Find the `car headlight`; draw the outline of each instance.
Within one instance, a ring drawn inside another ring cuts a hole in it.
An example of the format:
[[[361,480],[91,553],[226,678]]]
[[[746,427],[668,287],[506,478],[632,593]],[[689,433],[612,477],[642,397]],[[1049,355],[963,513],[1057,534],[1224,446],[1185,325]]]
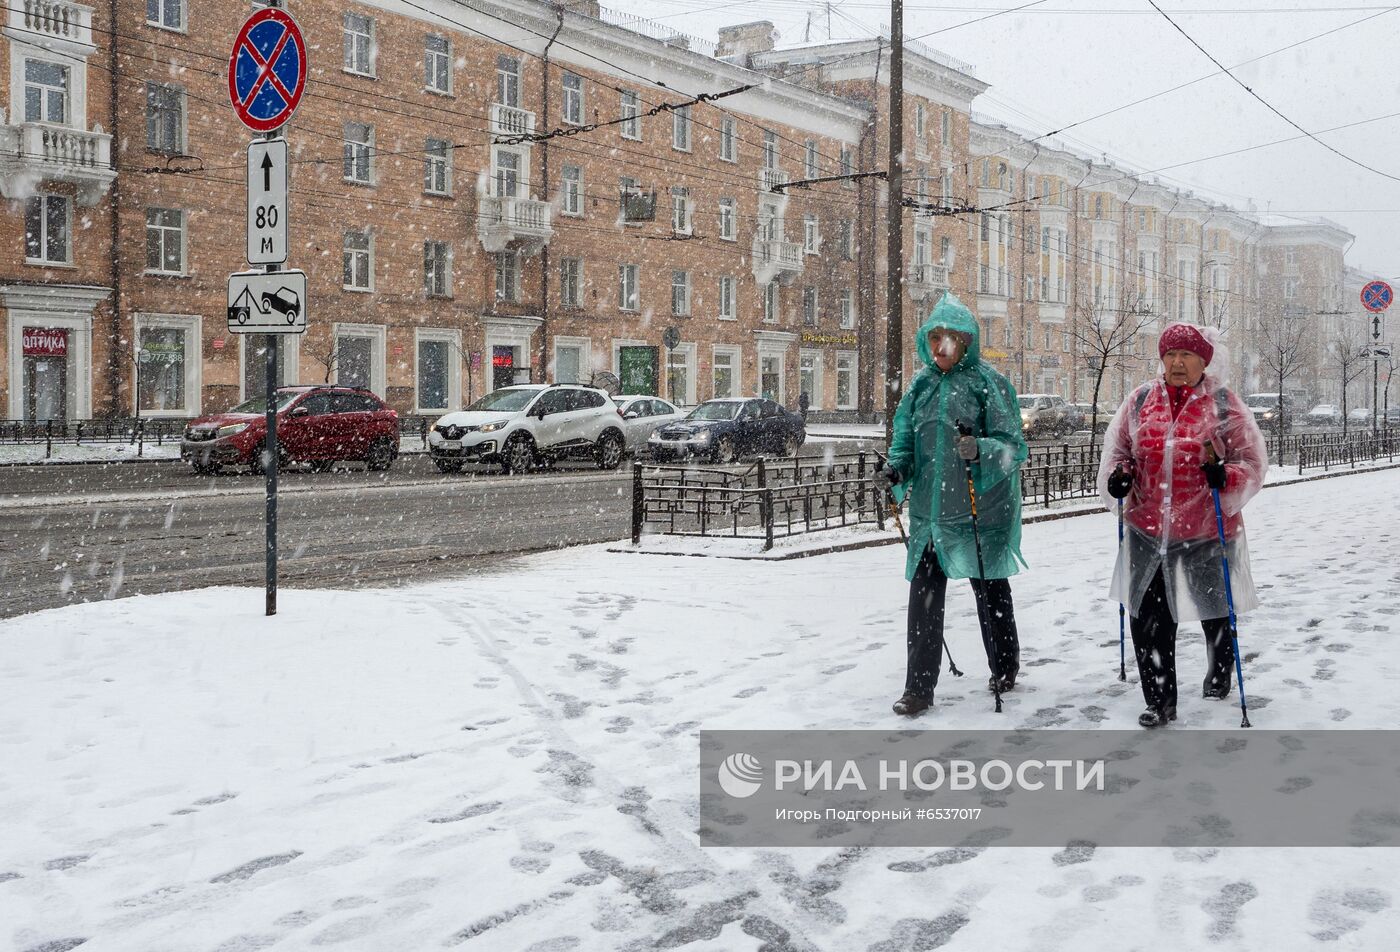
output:
[[[223,438],[238,434],[247,429],[250,423],[244,422],[242,423],[230,424],[219,427],[217,433],[217,438]]]
[[[439,423],[434,423],[430,428],[431,432],[440,433],[441,431],[441,427]]]
[[[695,434],[696,441],[700,443],[707,443],[711,440],[712,434],[710,430],[706,429],[700,431]]]
[[[507,426],[509,421],[504,420],[502,421],[497,421],[483,425],[479,429],[480,432],[495,432]]]

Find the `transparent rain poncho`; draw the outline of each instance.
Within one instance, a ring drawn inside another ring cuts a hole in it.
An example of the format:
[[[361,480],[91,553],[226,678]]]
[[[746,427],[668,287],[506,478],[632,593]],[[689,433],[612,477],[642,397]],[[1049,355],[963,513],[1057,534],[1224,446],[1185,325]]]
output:
[[[923,552],[931,543],[948,578],[976,578],[978,570],[964,460],[956,453],[957,422],[965,422],[978,439],[979,456],[972,465],[985,578],[1008,578],[1025,564],[1020,552],[1021,526],[1020,468],[1029,454],[1022,435],[1018,398],[1008,379],[980,362],[980,334],[975,318],[954,294],[946,293],[920,329],[917,347],[925,366],[916,374],[895,413],[889,459],[903,479],[895,489],[898,498],[908,497],[910,525],[906,575],[910,580]],[[970,343],[964,357],[946,374],[937,368],[929,346],[928,333],[939,326],[968,335]]]
[[[1213,496],[1200,467],[1212,451],[1226,462],[1227,484],[1220,494],[1235,611],[1239,615],[1257,606],[1258,601],[1250,569],[1242,509],[1262,487],[1268,466],[1265,440],[1242,398],[1224,387],[1207,372],[1173,420],[1169,390],[1161,377],[1132,391],[1108,425],[1098,478],[1099,493],[1111,511],[1118,503],[1107,492],[1107,479],[1119,463],[1131,463],[1134,471],[1132,490],[1123,501],[1125,529],[1110,592],[1135,615],[1158,569],[1162,569],[1170,611],[1178,623],[1229,616]]]

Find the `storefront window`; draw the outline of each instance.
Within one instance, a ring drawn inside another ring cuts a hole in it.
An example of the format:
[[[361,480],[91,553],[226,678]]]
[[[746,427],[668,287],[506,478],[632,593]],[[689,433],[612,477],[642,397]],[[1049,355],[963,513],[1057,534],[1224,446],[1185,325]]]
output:
[[[182,411],[187,408],[185,361],[185,330],[178,328],[156,328],[140,328],[137,354],[138,406],[142,412]]]
[[[448,362],[450,343],[444,340],[419,340],[418,345],[418,404],[420,408],[431,409],[447,409],[449,402]]]

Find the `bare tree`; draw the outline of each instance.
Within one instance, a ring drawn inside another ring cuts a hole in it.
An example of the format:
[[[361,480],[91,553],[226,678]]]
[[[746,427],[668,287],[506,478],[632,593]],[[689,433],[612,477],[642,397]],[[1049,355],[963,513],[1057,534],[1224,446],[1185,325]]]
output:
[[[331,384],[331,377],[338,362],[339,355],[336,341],[332,339],[328,345],[324,344],[319,348],[310,348],[311,356],[326,369],[322,383]]]
[[[1103,379],[1110,362],[1119,363],[1142,359],[1135,347],[1140,334],[1154,323],[1155,315],[1145,304],[1142,293],[1124,295],[1121,307],[1116,308],[1088,305],[1079,308],[1071,332],[1076,351],[1085,355],[1094,378],[1090,426],[1090,455],[1094,450],[1098,432],[1099,400]]]
[[[1341,384],[1341,408],[1343,435],[1348,431],[1348,390],[1351,382],[1360,377],[1369,362],[1366,356],[1366,344],[1364,337],[1351,333],[1349,328],[1344,328],[1338,337],[1328,347],[1327,354]]]
[[[1314,336],[1307,320],[1300,316],[1274,315],[1260,319],[1258,326],[1258,348],[1261,364],[1278,382],[1276,419],[1277,451],[1277,463],[1283,465],[1284,384],[1309,364],[1312,349],[1314,345]]]

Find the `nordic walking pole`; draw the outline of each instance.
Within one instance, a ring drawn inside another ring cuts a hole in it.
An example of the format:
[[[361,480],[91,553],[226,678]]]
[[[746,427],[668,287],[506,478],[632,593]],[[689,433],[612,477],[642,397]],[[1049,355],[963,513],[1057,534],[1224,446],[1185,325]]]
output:
[[[887,489],[885,494],[889,513],[897,528],[902,544],[908,549],[908,539],[900,517],[899,506],[894,497],[892,489]],[[963,672],[957,668],[945,637],[943,641],[943,650],[948,655],[949,669],[950,673],[958,677],[963,677]],[[881,467],[885,466],[888,461],[877,452],[876,456]]]
[[[1120,634],[1120,681],[1126,681],[1125,654],[1125,608],[1124,603],[1120,601],[1119,606]],[[1121,496],[1117,501],[1117,517],[1118,539],[1120,554],[1122,549],[1124,533],[1123,522],[1123,500]]]
[[[963,458],[971,511],[971,517],[979,579],[982,583],[981,598],[974,598],[978,613],[979,624],[986,635],[991,636],[983,604],[987,597],[986,581],[980,538],[972,464],[970,459]],[[989,660],[992,671],[992,683],[995,700],[995,711],[1000,714],[1003,709],[1001,693],[1001,673],[997,647],[995,643]],[[960,421],[955,425],[961,436],[972,436],[972,429]]]
[[[1222,562],[1232,644],[1234,652],[1242,715],[1241,728],[1251,727],[1248,717],[1241,657],[1238,642],[1236,617],[1234,607],[1222,511],[1220,501],[1219,490],[1212,488],[1212,493],[1219,537],[1222,548]]]

